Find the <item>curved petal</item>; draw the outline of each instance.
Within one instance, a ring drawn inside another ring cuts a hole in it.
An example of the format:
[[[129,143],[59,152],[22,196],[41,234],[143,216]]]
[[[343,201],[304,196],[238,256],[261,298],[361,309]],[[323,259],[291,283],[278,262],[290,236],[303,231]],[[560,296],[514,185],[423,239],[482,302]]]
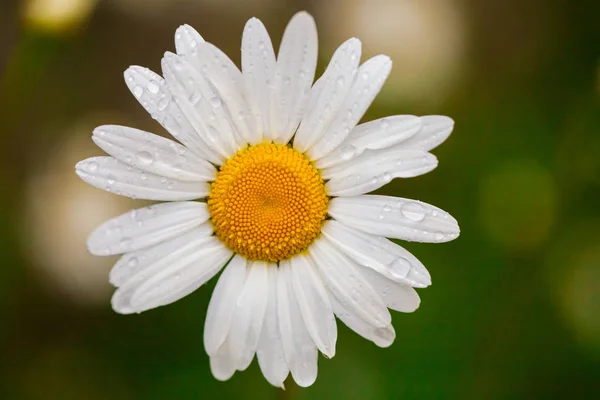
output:
[[[197,49],[198,45],[205,42],[201,35],[192,27],[186,24],[184,24],[177,29],[175,33],[175,45],[177,54],[182,55],[191,55]]]
[[[335,52],[326,70],[316,83],[312,87],[304,116],[294,139],[294,148],[300,152],[304,152],[314,145],[325,133],[337,115],[354,81],[361,55],[361,42],[355,38],[351,38],[342,44]]]
[[[347,163],[360,155],[366,150],[377,150],[387,148],[403,141],[409,138],[417,133],[421,127],[421,119],[413,115],[397,115],[379,119],[361,124],[355,127],[343,143],[328,155],[317,161],[316,166],[321,169],[328,168],[338,164]]]
[[[177,103],[193,127],[207,144],[209,148],[215,151],[223,157],[228,158],[236,152],[240,146],[235,141],[235,134],[230,117],[222,106],[223,102],[219,94],[190,63],[186,58],[167,52],[163,58],[161,64],[168,88],[174,96]]]
[[[318,351],[306,328],[296,299],[294,294],[291,267],[289,260],[280,261],[277,287],[278,309],[279,326],[280,330],[283,350],[289,368],[293,378],[298,385],[302,387],[307,387],[313,384],[316,379],[318,371]]]
[[[214,355],[210,356],[210,368],[213,375],[217,380],[224,381],[228,380],[232,377],[236,370],[234,361],[229,348],[229,344],[227,341],[222,344]]]
[[[454,127],[454,121],[450,118],[446,116],[436,115],[430,115],[421,117],[422,124],[420,129],[416,134],[397,145],[402,148],[413,148],[428,151],[438,146],[449,137]]]
[[[337,338],[337,328],[334,315],[332,309],[326,290],[317,271],[310,258],[300,254],[295,256],[291,260],[291,265],[293,288],[306,328],[318,349],[330,359],[335,355],[335,346]]]
[[[276,66],[275,54],[273,48],[270,37],[261,21],[256,18],[251,18],[246,24],[244,30],[242,40],[242,70],[245,82],[245,90],[247,98],[251,105],[257,105],[251,109],[255,115],[256,122],[260,122],[260,130],[267,139],[272,139],[272,131],[270,121],[271,96],[274,73]]]
[[[109,283],[118,288],[137,274],[143,271],[157,261],[171,253],[179,250],[188,243],[194,241],[201,243],[205,237],[207,241],[213,232],[212,226],[208,221],[189,232],[162,242],[149,248],[145,248],[127,253],[119,259],[110,272],[109,277]]]
[[[130,166],[112,157],[91,157],[76,164],[76,173],[87,183],[98,188],[123,196],[148,200],[175,201],[192,200],[206,197],[209,193],[209,185],[205,182],[189,182],[166,178]]]
[[[336,166],[322,172],[324,178],[330,177],[327,187],[329,196],[354,196],[364,194],[375,190],[385,185],[395,178],[408,178],[418,176],[429,172],[437,167],[438,161],[434,155],[417,150],[404,150],[400,151],[392,150],[375,150],[363,154],[352,163]]]
[[[257,349],[264,320],[268,297],[269,283],[267,269],[270,267],[264,262],[253,262],[248,268],[247,278],[243,288],[237,300],[235,309],[229,333],[229,343],[232,356],[235,361],[237,370],[245,370],[251,362]]]
[[[400,246],[383,237],[374,236],[346,226],[338,221],[330,220],[323,225],[322,232],[327,239],[357,263],[372,269],[378,272],[390,280],[416,287],[428,287],[431,283],[430,274],[420,261],[409,252]]]
[[[211,43],[202,43],[192,55],[187,57],[204,78],[215,88],[223,102],[222,106],[235,126],[235,133],[239,136],[237,140],[238,145],[246,143],[257,144],[262,141],[262,132],[259,131],[252,108],[244,92],[245,81],[241,72],[228,56]]]
[[[204,140],[197,133],[180,109],[166,85],[164,79],[159,75],[146,68],[138,66],[132,66],[125,71],[124,75],[126,84],[130,90],[150,115],[160,123],[171,135],[182,143],[191,150],[214,164],[221,164],[223,160],[219,155],[211,151]]]
[[[327,155],[343,142],[362,117],[376,96],[379,92],[391,70],[392,63],[388,56],[380,55],[367,60],[359,69],[352,85],[344,101],[340,111],[322,138],[314,145],[307,152],[311,159],[317,160]]]
[[[125,163],[145,171],[169,178],[195,182],[212,181],[216,178],[216,170],[213,165],[188,150],[182,145],[151,133],[128,127],[107,125],[98,127],[93,132],[92,140],[101,148],[112,156]]]
[[[315,240],[309,248],[309,252],[323,279],[330,292],[349,310],[367,324],[374,327],[383,328],[391,324],[391,317],[387,308],[380,298],[361,274],[358,265],[344,255],[325,239],[322,237]]]
[[[117,290],[113,296],[112,301],[113,309],[117,312],[125,314],[145,311],[149,309],[174,302],[194,291],[211,278],[219,271],[231,256],[231,251],[224,246],[218,239],[193,231],[172,241],[164,243],[148,250],[146,259],[140,258],[139,264],[136,268],[136,273],[132,274]]]
[[[209,217],[208,209],[205,203],[193,202],[177,202],[173,203],[163,203],[130,211],[106,222],[94,230],[88,238],[87,243],[88,250],[91,254],[104,256],[118,254],[143,249],[184,233],[206,222]]]
[[[243,289],[247,274],[247,260],[243,257],[239,255],[235,255],[225,269],[220,277],[211,297],[208,308],[205,322],[204,333],[204,346],[206,351],[209,356],[215,356],[227,338],[230,326],[236,307],[238,295]]]
[[[336,316],[346,325],[352,330],[361,336],[373,342],[378,346],[383,348],[388,347],[392,344],[395,339],[395,331],[391,323],[385,327],[381,328],[374,327],[366,323],[359,317],[352,310],[345,306],[330,293],[332,307]]]
[[[256,354],[261,371],[269,383],[274,386],[284,388],[283,383],[289,374],[289,370],[283,350],[279,327],[277,293],[278,269],[277,265],[273,264],[268,267],[268,275],[269,285],[267,307],[265,314],[265,318]]]
[[[332,199],[329,205],[328,213],[333,217],[346,225],[371,234],[410,241],[427,242],[445,242],[450,241],[458,237],[460,231],[457,221],[445,211],[433,206],[419,201],[389,196],[367,195],[349,197],[340,197]]]
[[[274,80],[273,102],[271,108],[271,118],[274,142],[286,144],[294,134],[300,122],[314,77],[317,62],[318,48],[317,30],[314,20],[311,15],[306,12],[299,12],[292,17],[285,30],[280,47],[276,63],[276,70]]]
[[[373,288],[380,296],[387,307],[396,311],[408,313],[415,311],[420,306],[420,299],[416,291],[410,286],[390,280],[371,269],[366,267],[361,269],[361,272]]]

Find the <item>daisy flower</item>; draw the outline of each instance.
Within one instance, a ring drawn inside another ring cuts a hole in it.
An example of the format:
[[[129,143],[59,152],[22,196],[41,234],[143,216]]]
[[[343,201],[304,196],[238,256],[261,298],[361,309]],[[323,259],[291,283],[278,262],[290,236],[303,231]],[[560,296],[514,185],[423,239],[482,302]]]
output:
[[[189,26],[180,26],[175,35],[176,54],[166,52],[162,60],[162,76],[136,65],[125,72],[125,80],[133,95],[178,142],[136,129],[120,126],[98,126],[91,139],[111,156],[90,158],[76,164],[76,172],[85,182],[118,195],[165,202],[132,211],[108,221],[92,232],[87,243],[90,253],[103,256],[123,254],[110,273],[110,282],[118,288],[111,299],[114,311],[124,314],[137,313],[175,302],[197,289],[223,269],[208,305],[203,341],[214,377],[222,381],[247,368],[255,355],[263,374],[270,384],[281,387],[289,372],[299,386],[309,386],[316,380],[318,351],[329,359],[335,355],[337,332],[336,317],[361,336],[385,348],[396,338],[389,310],[413,312],[421,303],[415,289],[431,285],[430,274],[416,257],[387,238],[433,243],[451,241],[459,235],[458,222],[445,211],[423,202],[395,197],[366,194],[397,178],[408,178],[423,174],[437,167],[437,158],[428,152],[448,137],[454,125],[449,117],[398,115],[357,125],[390,73],[392,63],[387,56],[379,55],[360,64],[361,42],[354,37],[339,46],[322,76],[313,84],[317,59],[317,32],[313,17],[302,11],[291,19],[284,34],[277,58],[266,29],[256,17],[249,20],[243,31],[241,72],[228,57]]]

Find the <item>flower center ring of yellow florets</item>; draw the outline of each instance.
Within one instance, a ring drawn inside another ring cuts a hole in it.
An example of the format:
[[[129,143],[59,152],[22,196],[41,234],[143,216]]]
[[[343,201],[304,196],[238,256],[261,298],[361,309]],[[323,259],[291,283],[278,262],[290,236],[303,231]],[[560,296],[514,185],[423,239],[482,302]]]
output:
[[[265,142],[239,151],[222,166],[211,188],[208,204],[216,235],[231,249],[249,259],[276,262],[290,257],[304,250],[318,235],[327,212],[328,199],[325,186],[321,175],[306,156],[288,146]]]

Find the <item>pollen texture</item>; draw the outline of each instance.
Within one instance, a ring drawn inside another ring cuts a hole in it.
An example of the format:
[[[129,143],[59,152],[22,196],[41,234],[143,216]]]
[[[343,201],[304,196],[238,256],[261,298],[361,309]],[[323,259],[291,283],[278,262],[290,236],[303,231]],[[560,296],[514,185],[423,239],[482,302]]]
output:
[[[211,188],[208,204],[216,235],[231,249],[249,259],[276,262],[290,257],[304,250],[320,233],[322,223],[326,217],[328,200],[324,183],[318,171],[304,155],[287,146],[264,142],[240,151],[222,166]]]

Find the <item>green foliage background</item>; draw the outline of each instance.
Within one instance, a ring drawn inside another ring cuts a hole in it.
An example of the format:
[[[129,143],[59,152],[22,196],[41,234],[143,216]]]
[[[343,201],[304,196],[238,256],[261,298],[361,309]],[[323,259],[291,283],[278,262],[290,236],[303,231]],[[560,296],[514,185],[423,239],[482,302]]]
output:
[[[162,52],[173,48],[171,35],[179,24],[190,23],[239,63],[239,40],[245,20],[252,15],[262,18],[277,43],[288,19],[296,10],[314,8],[316,2],[281,1],[276,7],[238,10],[198,1],[192,13],[174,5],[157,16],[132,17],[102,0],[87,20],[69,30],[48,30],[23,22],[23,1],[1,0],[0,11],[0,301],[0,399],[196,399],[200,398],[329,399],[600,399],[600,82],[600,1],[528,0],[464,0],[460,2],[469,44],[461,77],[450,92],[432,102],[411,102],[389,90],[375,102],[366,119],[392,114],[446,114],[456,119],[456,129],[448,141],[434,151],[441,163],[434,172],[416,179],[396,180],[379,192],[423,200],[449,211],[461,223],[461,238],[445,245],[406,244],[430,270],[434,284],[420,293],[423,301],[417,313],[392,315],[398,338],[389,349],[380,349],[340,325],[337,355],[332,360],[320,359],[318,381],[309,389],[298,388],[290,381],[285,392],[268,386],[255,363],[223,384],[212,377],[202,343],[203,320],[214,281],[180,302],[139,315],[121,316],[111,311],[108,299],[92,306],[78,303],[61,292],[33,265],[26,226],[26,193],[35,174],[70,137],[74,125],[94,114],[110,113],[112,119],[101,123],[123,123],[156,132],[161,131],[129,94],[121,79],[124,68],[135,63],[159,71]],[[322,52],[319,65],[322,70],[330,55]],[[316,16],[318,24],[336,23]]]

